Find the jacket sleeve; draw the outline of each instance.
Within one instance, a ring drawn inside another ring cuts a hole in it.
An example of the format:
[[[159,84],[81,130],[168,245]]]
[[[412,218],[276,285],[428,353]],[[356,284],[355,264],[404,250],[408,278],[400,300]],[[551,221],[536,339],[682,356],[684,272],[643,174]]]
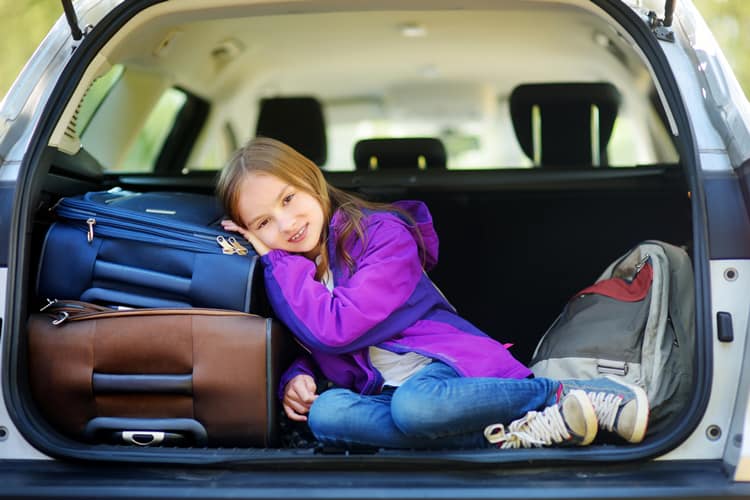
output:
[[[312,376],[315,380],[317,377],[317,370],[314,362],[310,356],[306,354],[298,356],[295,360],[284,373],[280,379],[277,396],[281,402],[284,396],[284,390],[288,382],[298,375],[305,374]]]
[[[344,353],[369,345],[374,345],[391,338],[419,318],[410,318],[408,314],[400,314],[401,323],[392,319],[384,323],[394,312],[406,305],[423,273],[416,243],[406,225],[394,216],[380,216],[365,226],[366,244],[361,256],[356,249],[353,256],[357,262],[357,270],[343,285],[335,286],[331,292],[314,278],[315,264],[307,258],[275,249],[264,256],[266,287],[275,312],[308,348],[329,353]]]

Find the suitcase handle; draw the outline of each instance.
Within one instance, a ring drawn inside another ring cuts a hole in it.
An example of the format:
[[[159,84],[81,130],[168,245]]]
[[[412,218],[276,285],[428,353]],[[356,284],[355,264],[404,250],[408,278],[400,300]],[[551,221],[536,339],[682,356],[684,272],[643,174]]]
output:
[[[93,281],[97,282],[122,283],[143,288],[147,288],[156,289],[177,295],[190,295],[191,277],[186,277],[176,276],[172,274],[145,269],[130,265],[125,265],[97,259],[94,265]]]
[[[114,374],[94,372],[92,376],[92,385],[94,394],[140,393],[175,394],[191,396],[193,392],[193,382],[191,374]]]
[[[184,444],[186,440],[184,435],[178,433],[159,431],[122,431],[114,433],[118,438],[128,444],[145,447],[150,446],[176,444]]]
[[[116,435],[125,442],[141,446],[150,446],[173,443],[183,437],[190,440],[197,446],[206,446],[208,439],[207,432],[204,426],[194,419],[184,418],[136,418],[114,417],[97,417],[92,419],[86,424],[83,434],[88,441],[96,441],[101,439],[102,434]]]

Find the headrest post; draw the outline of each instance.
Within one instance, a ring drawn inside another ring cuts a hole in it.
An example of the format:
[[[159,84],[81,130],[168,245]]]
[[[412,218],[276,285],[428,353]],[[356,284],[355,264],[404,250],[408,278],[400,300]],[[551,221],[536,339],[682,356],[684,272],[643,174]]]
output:
[[[429,168],[445,168],[447,160],[446,150],[441,140],[436,138],[377,138],[361,140],[356,143],[354,150],[354,162],[357,170],[380,170],[386,168],[416,168],[420,170],[425,170]]]

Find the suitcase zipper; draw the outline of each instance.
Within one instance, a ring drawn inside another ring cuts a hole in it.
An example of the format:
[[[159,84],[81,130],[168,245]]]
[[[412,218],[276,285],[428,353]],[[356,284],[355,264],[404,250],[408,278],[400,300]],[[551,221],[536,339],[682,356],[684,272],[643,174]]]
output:
[[[138,222],[131,222],[115,215],[121,215],[123,211],[108,209],[97,204],[77,201],[75,207],[68,205],[63,198],[55,207],[56,216],[71,222],[82,224],[86,233],[87,241],[92,242],[96,234],[117,238],[128,239],[169,246],[194,251],[222,252],[231,255],[247,255],[249,250],[234,237],[211,232],[202,227],[138,213]]]
[[[68,321],[79,321],[91,319],[141,316],[174,315],[232,316],[241,316],[260,317],[256,315],[239,311],[207,308],[143,308],[118,310],[86,302],[70,300],[62,301],[48,299],[48,303],[41,308],[39,312],[47,312],[52,319],[52,324],[58,326]]]
[[[88,218],[86,222],[88,226],[87,239],[88,243],[92,243],[94,236],[94,226],[96,223],[96,219],[92,218]]]

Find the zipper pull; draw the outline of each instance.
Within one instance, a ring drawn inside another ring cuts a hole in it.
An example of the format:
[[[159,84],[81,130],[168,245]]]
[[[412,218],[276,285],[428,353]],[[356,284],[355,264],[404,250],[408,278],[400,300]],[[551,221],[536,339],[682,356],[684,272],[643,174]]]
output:
[[[646,255],[642,257],[641,261],[635,266],[634,271],[633,279],[635,279],[650,258],[650,254],[646,254]]]
[[[47,298],[47,304],[46,304],[39,309],[39,312],[43,312],[44,311],[48,308],[52,306],[58,302],[57,299],[53,299]]]
[[[57,326],[61,325],[63,323],[69,318],[70,314],[66,311],[60,311],[57,316],[56,319],[52,320],[52,325]]]
[[[218,243],[222,249],[222,253],[230,255],[237,253],[237,249],[224,238],[224,237],[220,235],[216,237],[217,244]]]
[[[237,254],[243,256],[248,254],[248,250],[235,239],[234,237],[230,236],[227,240],[232,246],[235,250]]]
[[[96,224],[96,220],[94,218],[90,218],[85,221],[88,226],[87,239],[88,243],[92,243],[94,236],[94,225]]]

